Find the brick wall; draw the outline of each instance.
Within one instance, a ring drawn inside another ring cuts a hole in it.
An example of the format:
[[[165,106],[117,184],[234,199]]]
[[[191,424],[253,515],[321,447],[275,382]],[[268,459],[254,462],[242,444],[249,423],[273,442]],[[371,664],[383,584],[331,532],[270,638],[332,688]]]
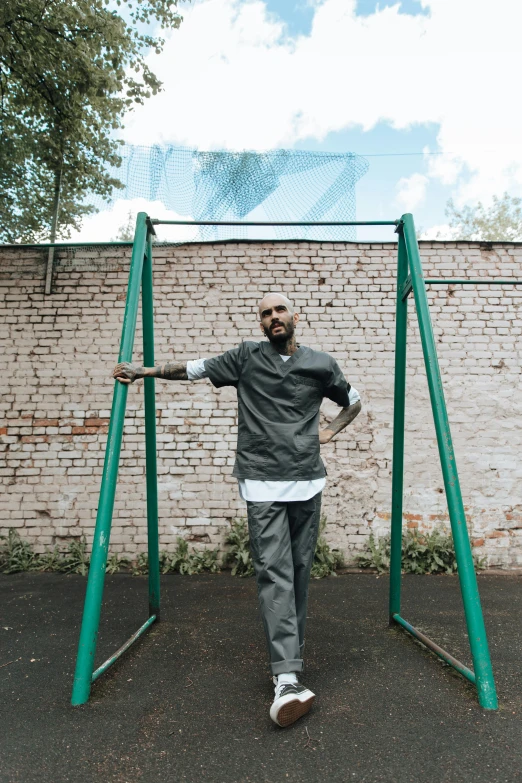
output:
[[[252,242],[159,247],[155,250],[156,358],[184,360],[215,355],[247,339],[261,338],[254,310],[261,295],[272,289],[284,290],[300,312],[299,341],[335,355],[349,380],[362,394],[363,412],[349,429],[321,450],[329,473],[323,502],[329,525],[327,539],[350,556],[362,547],[370,531],[383,532],[389,528],[393,381],[395,244]],[[0,532],[14,526],[41,549],[84,534],[92,541],[112,394],[111,372],[118,353],[130,252],[128,248],[101,247],[58,252],[53,295],[42,294],[46,252],[28,248],[0,249],[1,323],[1,467]],[[471,537],[479,554],[487,556],[490,566],[522,566],[522,504],[521,287],[467,288],[443,285],[428,293]],[[231,473],[236,434],[235,389],[215,390],[207,380],[157,384],[158,450],[161,548],[172,548],[179,534],[207,548],[221,545],[230,519],[246,514]],[[411,297],[406,415],[405,515],[409,525],[427,528],[448,520],[413,301]],[[143,391],[140,384],[130,388],[110,549],[131,556],[145,548]],[[521,244],[424,243],[420,247],[426,276],[521,276]],[[337,407],[326,400],[323,406],[325,421],[336,415]],[[141,330],[136,335],[135,359],[141,361]]]

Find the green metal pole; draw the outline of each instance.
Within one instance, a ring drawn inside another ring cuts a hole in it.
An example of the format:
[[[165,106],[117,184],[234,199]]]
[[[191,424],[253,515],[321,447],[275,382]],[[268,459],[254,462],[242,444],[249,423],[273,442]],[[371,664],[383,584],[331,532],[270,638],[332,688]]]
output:
[[[389,604],[390,624],[393,623],[393,614],[400,614],[401,604],[401,581],[402,535],[404,452],[406,364],[407,332],[407,297],[403,297],[403,288],[408,275],[408,261],[402,229],[401,225],[398,230],[398,263],[397,284],[394,396],[393,448],[392,467],[392,492],[390,581]]]
[[[144,387],[146,462],[147,508],[148,538],[149,584],[149,616],[156,615],[158,622],[160,618],[160,581],[159,558],[158,516],[157,467],[155,394],[155,378],[144,378]],[[143,355],[145,367],[154,367],[153,281],[152,260],[152,234],[149,233],[145,258],[143,267],[142,286]]]
[[[457,561],[460,584],[480,704],[485,709],[497,709],[498,705],[494,680],[480,600],[463,505],[449,423],[438,362],[420,256],[412,214],[402,215],[405,242],[408,256],[432,408]]]
[[[126,384],[115,381],[114,393],[100,493],[99,504],[81,628],[72,696],[72,705],[78,705],[87,702],[89,697],[96,647],[112,518],[128,388]],[[146,214],[142,212],[138,214],[130,268],[128,288],[119,357],[119,361],[131,361],[138,307],[140,286],[147,234]]]

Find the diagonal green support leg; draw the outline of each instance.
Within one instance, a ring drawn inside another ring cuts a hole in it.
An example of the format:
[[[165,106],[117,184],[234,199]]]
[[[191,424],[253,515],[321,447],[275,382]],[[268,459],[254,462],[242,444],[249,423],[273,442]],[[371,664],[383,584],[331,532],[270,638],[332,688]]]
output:
[[[126,385],[115,381],[114,393],[101,486],[98,511],[81,628],[71,704],[76,705],[84,704],[89,698],[96,648],[112,519],[128,389]],[[147,216],[143,212],[138,214],[131,263],[119,358],[119,362],[131,361],[133,348],[143,264],[147,237]]]
[[[455,457],[431,322],[419,250],[412,215],[408,213],[402,216],[404,239],[407,252],[415,301],[433,414],[455,549],[461,590],[480,704],[483,708],[495,710],[498,704],[486,633],[459,482]]]
[[[401,614],[401,577],[402,543],[403,490],[404,458],[405,404],[407,334],[407,306],[408,298],[403,294],[408,276],[408,260],[402,231],[399,231],[398,242],[398,262],[397,285],[396,316],[395,368],[394,385],[394,412],[393,435],[391,536],[389,614],[391,624],[394,614]]]

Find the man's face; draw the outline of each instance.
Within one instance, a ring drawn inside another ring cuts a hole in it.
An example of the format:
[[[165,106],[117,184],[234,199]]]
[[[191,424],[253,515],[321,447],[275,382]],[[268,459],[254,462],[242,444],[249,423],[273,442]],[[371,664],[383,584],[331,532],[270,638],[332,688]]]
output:
[[[298,313],[290,313],[289,304],[283,297],[276,295],[270,295],[264,298],[260,305],[260,315],[261,329],[266,336],[272,343],[279,344],[286,342],[293,336],[299,317]]]

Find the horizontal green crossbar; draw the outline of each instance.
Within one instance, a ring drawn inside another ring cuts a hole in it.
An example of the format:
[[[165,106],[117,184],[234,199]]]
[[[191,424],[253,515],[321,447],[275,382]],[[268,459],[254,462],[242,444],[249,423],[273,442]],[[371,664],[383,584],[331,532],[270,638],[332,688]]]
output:
[[[448,284],[471,285],[493,285],[497,284],[502,285],[522,285],[522,280],[510,279],[441,279],[435,278],[433,279],[424,279],[424,284]],[[412,290],[412,282],[410,274],[404,282],[401,292],[401,297],[403,301],[408,297]]]
[[[280,226],[297,227],[332,226],[397,226],[400,222],[399,220],[391,221],[354,221],[300,222],[242,221],[184,221],[153,219],[151,221],[151,225],[183,225],[188,226],[192,225],[197,226],[203,225],[212,226]]]
[[[434,279],[426,279],[423,281],[427,284],[448,284],[471,285],[522,285],[522,280],[512,279],[440,279],[436,278]]]
[[[476,685],[475,675],[471,670],[434,642],[428,637],[402,618],[398,613],[392,614],[392,619],[396,622],[448,664],[450,665],[471,682]]]
[[[135,642],[152,624],[157,619],[156,615],[152,615],[124,644],[97,669],[92,673],[91,682],[93,682],[99,677]]]

